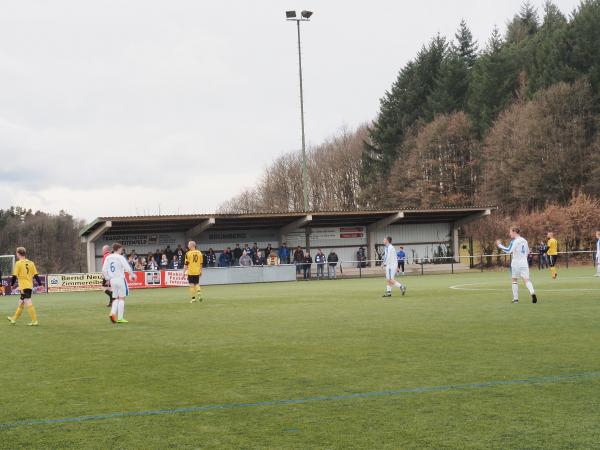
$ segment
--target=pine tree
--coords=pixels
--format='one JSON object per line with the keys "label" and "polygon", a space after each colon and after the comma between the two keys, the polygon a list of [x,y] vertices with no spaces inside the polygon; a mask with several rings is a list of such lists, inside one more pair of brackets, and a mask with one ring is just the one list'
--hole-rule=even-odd
{"label": "pine tree", "polygon": [[449,113],[464,110],[466,106],[466,100],[470,79],[470,72],[477,58],[477,42],[473,40],[473,36],[464,19],[463,18],[455,35],[456,43],[452,43],[449,50],[446,54],[439,72],[434,89],[428,100],[429,108],[434,114]]}
{"label": "pine tree", "polygon": [[477,57],[478,47],[478,43],[473,38],[472,32],[468,27],[466,21],[462,18],[459,28],[455,34],[456,44],[454,48],[457,52],[465,61],[468,68],[472,68]]}
{"label": "pine tree", "polygon": [[414,61],[409,62],[400,72],[397,79],[393,84],[391,88],[380,101],[380,110],[376,119],[369,131],[369,138],[365,146],[362,158],[361,186],[366,189],[374,185],[376,181],[386,178],[392,165],[398,156],[405,133],[419,120],[432,120],[433,112],[429,109],[427,100],[434,88],[443,61],[447,51],[447,43],[445,38],[438,35],[430,41],[429,45],[421,49]]}
{"label": "pine tree", "polygon": [[472,80],[469,87],[467,102],[467,110],[474,119],[476,128],[482,136],[492,122],[498,115],[514,98],[519,79],[520,66],[517,51],[510,46],[504,45],[497,27],[495,27],[484,52],[478,59],[472,71]]}

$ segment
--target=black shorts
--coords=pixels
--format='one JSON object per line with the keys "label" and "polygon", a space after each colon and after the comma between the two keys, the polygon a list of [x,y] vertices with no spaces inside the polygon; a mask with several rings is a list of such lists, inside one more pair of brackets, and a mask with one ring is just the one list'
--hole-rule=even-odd
{"label": "black shorts", "polygon": [[108,280],[107,280],[103,278],[102,283],[102,287],[109,287],[109,283]]}
{"label": "black shorts", "polygon": [[548,262],[550,267],[554,267],[557,261],[557,255],[548,255]]}
{"label": "black shorts", "polygon": [[199,284],[200,279],[200,275],[188,275],[188,280],[189,284]]}
{"label": "black shorts", "polygon": [[20,296],[21,300],[30,299],[31,299],[32,295],[32,289],[25,289],[22,291]]}

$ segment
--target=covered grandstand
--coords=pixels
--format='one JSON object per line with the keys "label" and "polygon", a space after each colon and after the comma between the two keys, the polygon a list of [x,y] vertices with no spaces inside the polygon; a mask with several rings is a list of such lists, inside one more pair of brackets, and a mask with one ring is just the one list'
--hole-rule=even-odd
{"label": "covered grandstand", "polygon": [[459,251],[458,232],[461,226],[490,214],[494,207],[449,207],[432,209],[399,209],[364,211],[349,211],[272,213],[256,214],[202,214],[145,216],[99,217],[84,228],[80,234],[87,247],[87,265],[89,273],[100,270],[102,245],[120,241],[128,251],[134,250],[140,254],[169,246],[185,245],[189,239],[194,239],[202,251],[211,248],[217,253],[236,244],[257,243],[261,249],[270,244],[276,249],[285,241],[289,247],[321,248],[325,251],[335,250],[343,262],[355,260],[357,248],[366,248],[368,260],[376,259],[382,239],[389,234],[398,245],[403,245],[408,255],[414,257],[431,257],[442,248],[450,255],[457,255]]}

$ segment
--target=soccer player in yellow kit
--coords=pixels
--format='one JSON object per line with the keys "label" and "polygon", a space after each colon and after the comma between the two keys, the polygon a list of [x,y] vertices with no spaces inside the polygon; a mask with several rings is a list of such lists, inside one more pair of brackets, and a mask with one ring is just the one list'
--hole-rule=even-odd
{"label": "soccer player in yellow kit", "polygon": [[558,243],[554,236],[553,232],[548,232],[547,236],[548,240],[547,244],[548,248],[547,254],[549,258],[549,263],[551,275],[553,279],[557,279],[557,271],[555,266],[557,261],[558,253]]}
{"label": "soccer player in yellow kit", "polygon": [[33,278],[37,281],[38,285],[43,286],[34,263],[27,258],[25,247],[17,247],[16,254],[18,260],[15,265],[11,282],[11,286],[15,284],[17,280],[21,294],[17,309],[13,317],[6,317],[10,323],[14,325],[21,315],[25,306],[27,306],[28,312],[31,318],[30,326],[37,326],[38,322],[36,312],[31,300],[33,285]]}
{"label": "soccer player in yellow kit", "polygon": [[196,247],[196,242],[190,241],[188,244],[188,251],[185,256],[184,271],[188,278],[190,292],[192,297],[190,303],[194,303],[197,301],[202,302],[201,289],[199,281],[202,274],[203,254]]}

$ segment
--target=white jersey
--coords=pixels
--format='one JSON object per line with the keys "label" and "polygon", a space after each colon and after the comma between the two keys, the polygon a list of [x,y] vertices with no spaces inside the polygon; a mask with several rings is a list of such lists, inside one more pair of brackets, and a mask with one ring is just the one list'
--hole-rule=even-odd
{"label": "white jersey", "polygon": [[508,247],[506,247],[500,244],[498,247],[505,252],[512,255],[511,267],[528,267],[528,262],[529,248],[527,240],[520,236],[511,241]]}
{"label": "white jersey", "polygon": [[597,244],[596,254],[596,258],[599,262],[600,264],[600,239],[598,239]]}
{"label": "white jersey", "polygon": [[388,244],[385,249],[384,254],[383,261],[383,265],[387,267],[397,267],[398,263],[396,251],[393,245],[392,244]]}
{"label": "white jersey", "polygon": [[103,275],[106,280],[121,279],[125,279],[125,272],[133,273],[132,269],[130,265],[123,255],[113,253],[106,257],[102,270]]}

